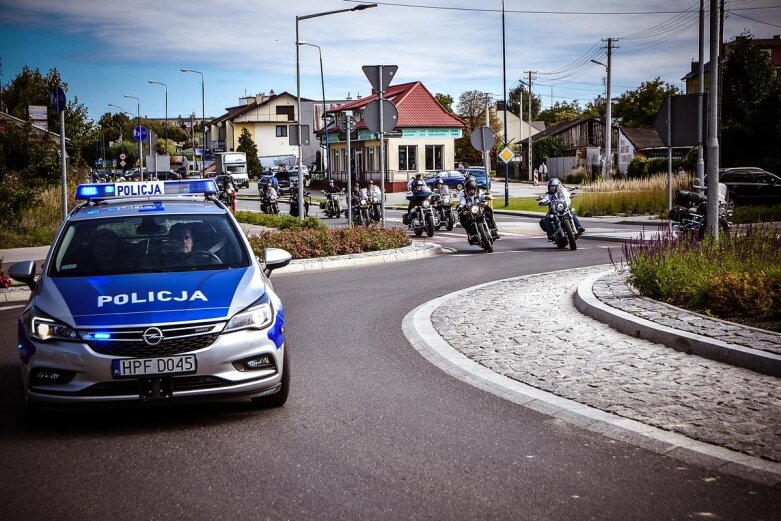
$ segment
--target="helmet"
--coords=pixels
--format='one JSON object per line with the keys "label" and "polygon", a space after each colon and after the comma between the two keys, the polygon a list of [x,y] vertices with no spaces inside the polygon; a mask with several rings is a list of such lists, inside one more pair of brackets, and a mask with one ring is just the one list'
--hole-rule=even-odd
{"label": "helmet", "polygon": [[415,190],[419,190],[423,188],[425,185],[425,184],[422,180],[418,179],[415,183],[414,186]]}
{"label": "helmet", "polygon": [[273,186],[271,181],[270,180],[266,182],[266,187],[271,187]]}
{"label": "helmet", "polygon": [[560,180],[556,178],[553,178],[548,181],[547,185],[549,194],[553,194],[556,193],[560,185]]}
{"label": "helmet", "polygon": [[329,185],[330,186],[334,186],[334,182],[333,179],[330,179],[328,183]]}
{"label": "helmet", "polygon": [[473,179],[469,179],[465,184],[465,190],[468,194],[472,194],[476,193],[477,189],[477,184]]}
{"label": "helmet", "polygon": [[437,186],[443,185],[444,183],[442,179],[441,178],[437,178],[436,183]]}
{"label": "helmet", "polygon": [[370,186],[374,184],[373,182],[374,181],[370,179],[368,182],[368,186],[369,184]]}

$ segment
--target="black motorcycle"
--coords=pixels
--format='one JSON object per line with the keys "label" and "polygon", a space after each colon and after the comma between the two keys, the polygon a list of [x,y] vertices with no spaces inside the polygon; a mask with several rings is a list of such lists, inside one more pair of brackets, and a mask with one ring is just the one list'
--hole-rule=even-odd
{"label": "black motorcycle", "polygon": [[326,192],[324,193],[326,200],[320,202],[320,207],[328,218],[337,218],[340,216],[341,212],[340,196],[344,193],[344,189],[340,192]]}
{"label": "black motorcycle", "polygon": [[[553,241],[560,250],[569,246],[570,250],[576,250],[578,236],[575,225],[570,204],[564,197],[554,196],[549,198],[548,202],[544,202],[540,201],[539,206],[549,206],[548,214],[550,218],[553,230],[553,234],[548,240]],[[545,227],[545,218],[540,219],[540,225],[543,231],[547,231]],[[573,198],[578,195],[573,191],[570,197]]]}
{"label": "black motorcycle", "polygon": [[[677,235],[693,234],[698,240],[702,240],[707,232],[707,196],[699,193],[681,190],[677,190],[675,196],[675,206],[669,212],[668,216],[672,224],[672,232]],[[724,183],[719,183],[719,196],[718,215],[720,232],[728,232],[733,226],[729,219],[733,213],[733,205],[729,198],[727,187]]]}
{"label": "black motorcycle", "polygon": [[[294,189],[291,191],[290,202],[290,216],[299,216],[299,206],[298,191]],[[310,195],[310,191],[304,191],[304,215],[308,216],[309,209],[310,203],[307,199]]]}
{"label": "black motorcycle", "polygon": [[368,227],[370,222],[369,211],[369,198],[366,189],[360,189],[357,194],[353,193],[351,200],[351,208],[353,224],[359,226],[363,226]]}
{"label": "black motorcycle", "polygon": [[275,215],[279,213],[278,204],[276,195],[270,194],[266,194],[265,192],[261,192],[260,199],[260,209],[262,213],[267,214],[273,214]]}
{"label": "black motorcycle", "polygon": [[443,224],[448,231],[452,231],[456,221],[456,218],[452,209],[452,200],[449,192],[443,193],[434,193],[432,196],[432,201],[434,212],[437,217],[438,222],[435,229],[439,230]]}
{"label": "black motorcycle", "polygon": [[439,219],[434,212],[432,204],[432,194],[429,190],[422,192],[414,192],[407,196],[407,199],[413,202],[413,206],[410,212],[403,215],[403,222],[408,228],[413,230],[416,236],[421,236],[424,230],[425,230],[428,237],[432,237],[439,223]]}
{"label": "black motorcycle", "polygon": [[494,238],[490,230],[485,209],[486,203],[482,202],[475,202],[475,203],[460,210],[463,217],[462,222],[468,237],[468,244],[482,247],[485,252],[493,253],[493,246]]}
{"label": "black motorcycle", "polygon": [[370,221],[375,222],[380,222],[381,218],[381,196],[374,194],[368,194],[369,213],[369,217]]}

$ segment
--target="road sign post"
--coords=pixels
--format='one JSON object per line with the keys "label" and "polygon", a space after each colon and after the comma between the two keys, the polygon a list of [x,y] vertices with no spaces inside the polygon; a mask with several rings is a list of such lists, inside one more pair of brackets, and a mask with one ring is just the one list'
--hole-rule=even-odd
{"label": "road sign post", "polygon": [[60,125],[60,143],[61,165],[62,199],[63,219],[67,218],[68,211],[67,176],[67,171],[65,145],[65,118],[66,98],[64,90],[60,86],[56,86],[50,94],[50,106],[54,111],[59,113]]}

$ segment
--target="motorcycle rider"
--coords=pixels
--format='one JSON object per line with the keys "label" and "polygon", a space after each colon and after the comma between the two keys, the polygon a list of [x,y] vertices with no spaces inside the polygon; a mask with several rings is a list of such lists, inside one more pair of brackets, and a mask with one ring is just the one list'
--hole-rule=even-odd
{"label": "motorcycle rider", "polygon": [[[581,225],[575,211],[571,206],[571,196],[569,190],[556,178],[552,178],[548,180],[546,193],[539,201],[539,206],[548,205],[552,200],[561,199],[565,201],[571,212],[574,224],[576,228],[578,238],[586,231]],[[549,211],[544,218],[545,230],[550,241],[553,237],[553,227],[551,214]]]}
{"label": "motorcycle rider", "polygon": [[380,220],[381,210],[380,202],[382,199],[382,193],[380,188],[374,184],[373,180],[369,179],[367,187],[367,191],[370,202],[372,197],[377,197],[377,203],[370,203],[373,208],[369,208],[373,211],[376,222]]}
{"label": "motorcycle rider", "polygon": [[412,179],[409,188],[410,193],[407,198],[409,200],[407,212],[403,219],[404,224],[408,224],[411,220],[412,216],[411,215],[413,207],[415,207],[420,199],[418,196],[425,196],[431,192],[422,178],[422,174],[417,174],[416,178]]}
{"label": "motorcycle rider", "polygon": [[337,187],[336,187],[334,182],[333,179],[330,179],[324,191],[326,193],[339,193],[342,191]]}
{"label": "motorcycle rider", "polygon": [[435,187],[433,191],[441,196],[449,195],[450,193],[449,187],[445,184],[441,177],[436,179]]}
{"label": "motorcycle rider", "polygon": [[[297,207],[298,201],[298,188],[299,182],[295,181],[291,187],[291,199],[290,197],[291,215],[296,214],[294,215],[298,215]],[[304,215],[308,218],[309,207],[309,203],[306,199],[306,196],[310,193],[304,189]],[[295,205],[297,211],[293,212],[294,206]]]}
{"label": "motorcycle rider", "polygon": [[[466,181],[464,189],[459,196],[459,204],[457,208],[461,225],[469,233],[468,224],[469,226],[470,213],[469,208],[475,204],[484,203],[486,200],[485,194],[480,191],[475,180],[471,179]],[[493,215],[493,211],[488,205],[484,205],[484,210],[485,218],[494,239],[498,239],[499,237],[497,226]]]}
{"label": "motorcycle rider", "polygon": [[272,181],[270,180],[266,182],[263,192],[262,191],[261,195],[262,206],[269,204],[271,200],[277,198],[277,193],[273,186]]}
{"label": "motorcycle rider", "polygon": [[234,212],[236,211],[236,188],[235,184],[231,175],[224,175],[222,181],[221,190],[228,194],[230,201],[231,210]]}

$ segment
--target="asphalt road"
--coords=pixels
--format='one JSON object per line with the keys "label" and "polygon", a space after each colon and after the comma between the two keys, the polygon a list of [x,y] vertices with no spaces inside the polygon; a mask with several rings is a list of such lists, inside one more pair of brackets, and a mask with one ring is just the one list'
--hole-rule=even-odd
{"label": "asphalt road", "polygon": [[[174,408],[83,412],[55,416],[35,426],[23,422],[15,339],[16,309],[0,311],[0,325],[6,333],[0,340],[0,517],[7,519],[570,519],[777,519],[781,506],[778,490],[733,478],[589,432],[483,392],[445,374],[422,358],[408,343],[401,330],[402,318],[419,304],[458,289],[501,278],[608,262],[606,244],[588,240],[577,252],[558,251],[539,238],[506,237],[496,243],[496,253],[488,255],[455,240],[450,246],[460,252],[420,261],[334,271],[271,277],[286,306],[286,336],[292,359],[292,392],[285,408],[256,411],[244,402]],[[540,321],[557,310],[541,308]]]}

